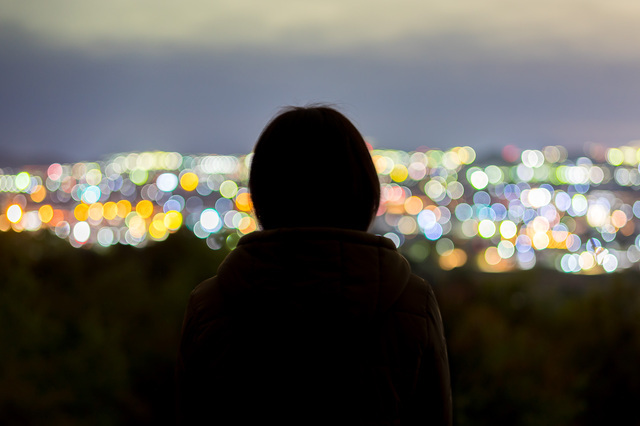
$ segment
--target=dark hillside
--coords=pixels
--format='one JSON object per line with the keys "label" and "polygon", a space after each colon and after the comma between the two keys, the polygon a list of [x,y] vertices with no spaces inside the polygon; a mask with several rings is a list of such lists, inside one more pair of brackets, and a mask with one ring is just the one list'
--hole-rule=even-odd
{"label": "dark hillside", "polygon": [[[82,425],[173,424],[173,371],[179,331],[188,294],[197,283],[213,274],[226,252],[209,250],[204,242],[184,229],[162,243],[142,248],[118,245],[102,251],[78,250],[49,233],[0,233],[0,424],[13,425]],[[467,267],[444,273],[431,266],[429,257],[426,263],[413,266],[416,271],[430,278],[438,295],[447,334],[454,395],[454,416],[456,425],[512,424],[517,425],[567,425],[640,424],[640,415],[633,402],[640,400],[640,278],[636,271],[597,276],[567,275],[541,269],[503,274],[480,273]]]}

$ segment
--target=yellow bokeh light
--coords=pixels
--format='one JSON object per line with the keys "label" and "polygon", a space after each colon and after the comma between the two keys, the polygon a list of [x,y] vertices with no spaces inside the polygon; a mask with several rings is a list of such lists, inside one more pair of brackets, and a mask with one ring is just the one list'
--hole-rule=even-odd
{"label": "yellow bokeh light", "polygon": [[395,163],[393,159],[386,156],[376,155],[372,157],[374,165],[378,174],[386,175],[390,174],[394,167]]}
{"label": "yellow bokeh light", "polygon": [[141,217],[145,219],[149,217],[153,214],[153,204],[151,201],[147,200],[141,200],[136,206],[135,210]]}
{"label": "yellow bokeh light", "polygon": [[615,210],[611,215],[611,224],[617,228],[621,228],[625,226],[627,222],[627,217],[625,213],[623,211],[619,210]]}
{"label": "yellow bokeh light", "polygon": [[629,146],[624,146],[620,148],[623,154],[624,159],[624,163],[632,166],[637,165],[637,149]]}
{"label": "yellow bokeh light", "polygon": [[144,219],[137,214],[133,213],[130,218],[128,222],[129,231],[133,237],[137,238],[141,238],[145,235],[146,231],[146,223]]}
{"label": "yellow bokeh light", "polygon": [[164,223],[164,217],[157,219],[154,216],[154,220],[151,223],[148,231],[150,236],[155,240],[163,240],[168,234],[167,228]]}
{"label": "yellow bokeh light", "polygon": [[411,196],[405,200],[404,205],[405,210],[408,214],[412,215],[416,215],[420,213],[423,209],[424,205],[422,201],[419,197],[415,196]]}
{"label": "yellow bokeh light", "polygon": [[85,204],[81,203],[76,206],[74,210],[74,217],[79,221],[85,221],[87,220],[89,216],[89,212],[88,211],[89,207]]}
{"label": "yellow bokeh light", "polygon": [[246,193],[241,193],[237,195],[235,202],[237,207],[239,211],[242,211],[247,212],[252,210],[252,203],[251,199],[250,194],[245,192]]}
{"label": "yellow bokeh light", "polygon": [[595,259],[593,254],[588,252],[582,252],[579,256],[578,260],[579,266],[580,264],[581,269],[585,270],[585,271],[593,268],[596,264]]}
{"label": "yellow bokeh light", "polygon": [[608,163],[614,166],[618,166],[621,165],[624,160],[624,156],[623,151],[617,148],[609,148],[606,153],[606,158]]}
{"label": "yellow bokeh light", "polygon": [[165,215],[163,220],[164,224],[168,230],[173,231],[178,230],[181,226],[183,221],[181,213],[176,211],[168,211]]}
{"label": "yellow bokeh light", "polygon": [[487,264],[492,266],[496,265],[502,261],[502,258],[499,253],[497,248],[493,246],[486,248],[484,255],[484,259]]}
{"label": "yellow bokeh light", "polygon": [[53,209],[51,205],[44,205],[39,208],[38,213],[40,220],[44,223],[49,223],[52,219],[54,214]]}
{"label": "yellow bokeh light", "polygon": [[21,219],[23,215],[23,213],[22,209],[19,205],[15,204],[9,206],[6,213],[7,217],[8,220],[12,223],[18,223]]}
{"label": "yellow bokeh light", "polygon": [[180,179],[180,184],[182,188],[186,191],[191,191],[195,190],[198,185],[199,181],[198,177],[195,173],[191,172],[186,172],[188,173],[183,174]]}
{"label": "yellow bokeh light", "polygon": [[535,232],[532,239],[532,243],[533,247],[537,250],[541,250],[545,249],[549,246],[550,240],[549,235],[548,237],[547,232]]}
{"label": "yellow bokeh light", "polygon": [[10,223],[11,227],[11,228],[14,232],[19,233],[25,230],[24,226],[21,221],[16,223]]}
{"label": "yellow bokeh light", "polygon": [[46,196],[46,191],[45,187],[41,185],[37,185],[34,189],[32,193],[30,195],[31,199],[35,202],[38,203],[42,202]]}
{"label": "yellow bokeh light", "polygon": [[116,203],[117,209],[117,214],[119,217],[124,218],[131,212],[131,207],[132,209],[131,203],[127,200],[121,200]]}
{"label": "yellow bokeh light", "polygon": [[465,264],[467,260],[467,255],[462,249],[456,248],[457,249],[450,250],[443,254],[439,259],[439,266],[444,270],[450,270],[461,266]]}
{"label": "yellow bokeh light", "polygon": [[89,205],[88,213],[88,217],[94,221],[99,221],[102,219],[103,215],[103,205],[100,203],[95,203],[90,206]]}
{"label": "yellow bokeh light", "polygon": [[404,165],[400,164],[396,164],[393,168],[390,174],[391,179],[396,182],[402,182],[406,180],[408,176],[408,170]]}
{"label": "yellow bokeh light", "polygon": [[21,172],[16,175],[15,180],[15,184],[16,188],[20,191],[24,191],[25,190],[29,187],[31,182],[31,178],[28,172]]}
{"label": "yellow bokeh light", "polygon": [[374,155],[372,158],[375,167],[378,174],[382,174],[385,170],[387,166],[386,158],[380,155]]}
{"label": "yellow bokeh light", "polygon": [[247,234],[252,232],[256,230],[257,227],[255,221],[252,217],[248,216],[246,216],[241,219],[238,225],[238,230],[243,234]]}
{"label": "yellow bokeh light", "polygon": [[103,215],[105,219],[109,220],[113,220],[118,214],[118,208],[115,202],[108,202],[104,204],[103,209]]}
{"label": "yellow bokeh light", "polygon": [[8,219],[6,214],[0,214],[0,232],[7,232],[10,228],[11,230],[11,223]]}

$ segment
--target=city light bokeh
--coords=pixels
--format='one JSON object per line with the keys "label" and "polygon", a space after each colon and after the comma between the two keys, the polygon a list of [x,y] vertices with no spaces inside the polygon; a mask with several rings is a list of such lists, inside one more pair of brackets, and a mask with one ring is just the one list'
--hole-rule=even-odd
{"label": "city light bokeh", "polygon": [[[421,262],[431,256],[443,270],[449,270],[465,265],[489,272],[501,272],[543,266],[567,273],[598,274],[639,267],[640,263],[640,170],[640,150],[636,145],[608,148],[592,144],[583,157],[571,158],[562,146],[548,146],[541,150],[504,147],[500,157],[490,161],[478,162],[475,150],[467,146],[447,150],[425,149],[412,152],[378,149],[370,151],[381,182],[381,203],[371,232],[389,237],[412,261]],[[48,230],[76,247],[102,249],[118,243],[140,247],[164,240],[184,226],[213,249],[234,248],[240,237],[258,229],[247,185],[251,156],[185,155],[174,152],[119,153],[104,161],[0,169],[0,232],[31,232]],[[287,184],[283,180],[281,189],[286,203]]]}

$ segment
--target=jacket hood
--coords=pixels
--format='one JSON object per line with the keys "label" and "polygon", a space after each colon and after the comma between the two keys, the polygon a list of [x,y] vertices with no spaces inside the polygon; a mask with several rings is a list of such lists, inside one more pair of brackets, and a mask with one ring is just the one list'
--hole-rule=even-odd
{"label": "jacket hood", "polygon": [[411,275],[410,267],[406,259],[399,254],[391,240],[361,231],[327,228],[293,228],[253,232],[241,238],[236,249],[229,254],[218,270],[217,281],[228,298],[245,301],[250,300],[279,309],[310,312],[331,310],[354,317],[370,318],[377,313],[387,311],[401,295]]}

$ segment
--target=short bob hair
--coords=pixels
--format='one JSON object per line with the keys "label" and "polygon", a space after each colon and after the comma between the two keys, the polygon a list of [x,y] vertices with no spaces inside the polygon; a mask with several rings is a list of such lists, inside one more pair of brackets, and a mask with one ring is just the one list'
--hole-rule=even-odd
{"label": "short bob hair", "polygon": [[287,227],[332,227],[367,231],[378,209],[380,197],[380,185],[376,171],[364,139],[352,123],[342,114],[331,107],[322,104],[303,107],[287,107],[268,123],[256,143],[250,171],[249,186],[256,216],[263,229],[271,229]]}

